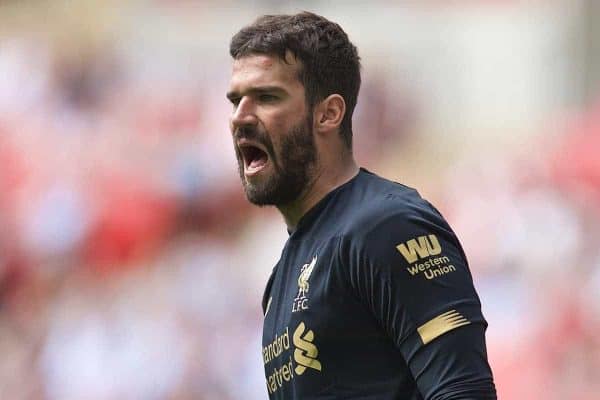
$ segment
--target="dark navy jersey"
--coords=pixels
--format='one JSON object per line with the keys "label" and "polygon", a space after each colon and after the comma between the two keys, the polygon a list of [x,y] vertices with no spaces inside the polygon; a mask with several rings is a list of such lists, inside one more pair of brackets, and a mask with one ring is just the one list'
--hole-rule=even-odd
{"label": "dark navy jersey", "polygon": [[291,233],[267,285],[263,300],[264,320],[262,350],[269,399],[397,399],[406,400],[429,399],[496,399],[492,375],[487,359],[484,334],[487,324],[482,315],[480,301],[475,291],[465,256],[457,238],[440,213],[413,189],[387,180],[362,169],[356,177],[331,192],[302,217],[295,231]]}

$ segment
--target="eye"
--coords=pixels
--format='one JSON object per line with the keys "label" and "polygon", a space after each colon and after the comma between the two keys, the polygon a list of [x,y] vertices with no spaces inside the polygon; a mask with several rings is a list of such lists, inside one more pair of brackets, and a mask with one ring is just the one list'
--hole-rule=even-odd
{"label": "eye", "polygon": [[234,106],[234,108],[238,106],[241,100],[241,98],[237,97],[230,97],[229,99],[230,103]]}
{"label": "eye", "polygon": [[260,94],[258,98],[260,102],[267,103],[269,103],[277,101],[279,99],[277,96],[270,94]]}

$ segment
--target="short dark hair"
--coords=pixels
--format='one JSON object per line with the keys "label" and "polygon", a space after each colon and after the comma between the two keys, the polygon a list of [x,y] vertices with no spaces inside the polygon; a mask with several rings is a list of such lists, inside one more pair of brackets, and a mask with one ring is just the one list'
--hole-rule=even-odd
{"label": "short dark hair", "polygon": [[346,112],[341,123],[340,132],[347,147],[352,148],[352,115],[356,104],[361,82],[360,69],[360,59],[356,48],[350,41],[347,35],[339,25],[313,13],[303,12],[295,15],[265,15],[260,17],[251,24],[243,28],[233,36],[230,45],[230,54],[235,59],[256,53],[277,55],[285,62],[286,52],[290,51],[302,64],[298,77],[305,89],[307,103],[310,108],[331,94],[341,94],[346,104]]}

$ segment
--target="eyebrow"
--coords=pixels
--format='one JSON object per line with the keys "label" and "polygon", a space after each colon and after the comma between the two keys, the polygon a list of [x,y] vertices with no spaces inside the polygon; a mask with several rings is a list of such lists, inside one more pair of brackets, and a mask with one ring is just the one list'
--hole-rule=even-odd
{"label": "eyebrow", "polygon": [[[287,93],[284,89],[278,86],[261,86],[259,87],[253,87],[245,91],[246,94],[253,94],[274,93],[272,92],[281,93]],[[241,97],[241,93],[234,91],[228,91],[226,97],[230,100],[235,99]]]}

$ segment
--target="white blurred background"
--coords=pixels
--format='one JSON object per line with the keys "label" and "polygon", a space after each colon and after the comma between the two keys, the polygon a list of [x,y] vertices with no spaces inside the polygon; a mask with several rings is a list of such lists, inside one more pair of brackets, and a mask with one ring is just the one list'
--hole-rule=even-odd
{"label": "white blurred background", "polygon": [[260,14],[312,10],[340,23],[358,47],[363,63],[363,85],[355,118],[355,148],[360,164],[382,175],[415,187],[442,210],[464,244],[488,322],[488,352],[501,399],[590,400],[600,398],[600,51],[600,2],[593,0],[496,0],[329,2],[146,0],[126,1],[0,0],[0,399],[267,399],[260,352],[262,290],[288,234],[277,211],[250,207],[243,197],[227,123],[230,107],[224,97],[230,72],[229,37]]}

